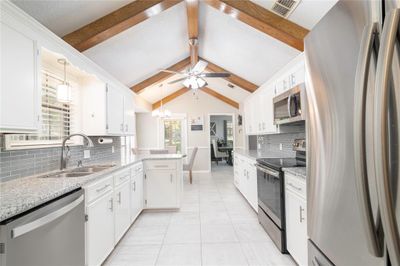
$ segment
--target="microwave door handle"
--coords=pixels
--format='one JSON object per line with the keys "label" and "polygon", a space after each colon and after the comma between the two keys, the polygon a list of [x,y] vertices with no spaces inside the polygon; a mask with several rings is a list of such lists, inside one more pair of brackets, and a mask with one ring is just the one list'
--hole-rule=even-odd
{"label": "microwave door handle", "polygon": [[[387,148],[389,144],[388,135],[388,123],[387,114],[389,99],[389,88],[394,52],[399,24],[400,18],[400,9],[394,9],[387,15],[382,32],[381,43],[377,63],[378,67],[377,71],[375,89],[374,118],[374,154],[375,168],[377,180],[378,196],[381,218],[389,255],[392,265],[400,265],[400,239],[394,206],[389,173],[389,161]],[[397,112],[399,112],[399,106],[397,106]]]}
{"label": "microwave door handle", "polygon": [[287,101],[288,115],[290,119],[292,117],[291,112],[291,100],[292,94],[289,94]]}
{"label": "microwave door handle", "polygon": [[368,77],[371,60],[371,56],[373,51],[373,43],[375,35],[377,31],[377,23],[365,25],[362,37],[360,50],[358,59],[355,83],[354,112],[354,135],[353,135],[356,184],[357,194],[361,212],[364,229],[368,240],[367,243],[370,253],[377,257],[383,257],[383,246],[380,242],[378,237],[372,209],[369,191],[368,177],[367,173],[365,136],[366,126],[365,120],[368,83]]}

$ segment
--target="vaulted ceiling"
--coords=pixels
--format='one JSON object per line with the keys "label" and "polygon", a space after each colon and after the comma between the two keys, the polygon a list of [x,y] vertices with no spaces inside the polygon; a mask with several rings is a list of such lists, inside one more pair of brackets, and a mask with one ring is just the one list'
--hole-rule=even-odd
{"label": "vaulted ceiling", "polygon": [[240,102],[252,91],[265,82],[276,72],[300,53],[302,49],[302,38],[338,0],[302,0],[288,19],[283,19],[269,12],[274,2],[267,0],[201,0],[197,4],[196,0],[139,0],[135,1],[123,0],[105,1],[101,0],[75,1],[45,0],[31,1],[13,0],[15,4],[32,16],[59,36],[62,37],[122,82],[137,92],[156,107],[159,101],[168,96],[172,98],[186,92],[180,83],[168,85],[169,81],[179,78],[179,75],[158,74],[160,69],[174,67],[175,71],[189,66],[189,36],[196,33],[196,28],[191,28],[194,22],[188,24],[188,20],[195,18],[188,7],[193,1],[198,7],[198,56],[211,63],[206,71],[213,72],[225,70],[235,74],[227,80],[221,78],[207,79],[209,93],[229,104],[230,99],[234,104]]}

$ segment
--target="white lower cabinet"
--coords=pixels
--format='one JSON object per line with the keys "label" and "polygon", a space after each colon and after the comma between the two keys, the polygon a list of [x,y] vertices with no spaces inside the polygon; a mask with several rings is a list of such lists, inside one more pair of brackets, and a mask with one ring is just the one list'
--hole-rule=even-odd
{"label": "white lower cabinet", "polygon": [[237,154],[236,154],[234,158],[235,162],[234,163],[234,183],[237,188],[247,200],[253,209],[257,212],[258,210],[258,204],[257,181],[257,171],[255,165],[256,161],[247,157]]}
{"label": "white lower cabinet", "polygon": [[285,196],[286,218],[287,249],[296,262],[300,265],[308,265],[307,248],[307,218],[305,180],[285,172]]}
{"label": "white lower cabinet", "polygon": [[140,166],[135,167],[132,169],[131,190],[131,222],[133,222],[137,217],[143,209],[143,200],[144,202],[143,195],[143,166],[141,163]]}
{"label": "white lower cabinet", "polygon": [[174,208],[180,208],[180,201],[182,190],[182,165],[181,160],[150,160],[145,162],[145,176],[144,183],[145,191],[144,198],[145,196],[144,208],[147,209]]}
{"label": "white lower cabinet", "polygon": [[88,218],[86,226],[86,255],[87,265],[92,266],[100,265],[112,251],[114,247],[114,206],[113,191],[108,191],[107,193],[101,196],[86,207],[86,214]]}
{"label": "white lower cabinet", "polygon": [[114,192],[115,204],[115,221],[114,219],[115,227],[115,243],[116,245],[130,226],[131,222],[130,210],[131,210],[130,204],[131,200],[130,195],[130,180],[128,180],[115,188]]}

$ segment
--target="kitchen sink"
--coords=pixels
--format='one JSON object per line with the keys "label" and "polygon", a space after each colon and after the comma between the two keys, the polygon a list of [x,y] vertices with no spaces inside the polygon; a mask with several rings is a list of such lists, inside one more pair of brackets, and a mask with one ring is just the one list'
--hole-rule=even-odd
{"label": "kitchen sink", "polygon": [[85,176],[91,174],[90,172],[60,172],[62,173],[57,173],[41,176],[41,178],[59,178],[78,177]]}
{"label": "kitchen sink", "polygon": [[71,170],[71,172],[75,173],[79,172],[80,173],[93,173],[102,171],[112,167],[116,165],[94,165],[96,166],[92,166],[82,167]]}
{"label": "kitchen sink", "polygon": [[102,171],[115,166],[116,165],[97,165],[82,167],[62,171],[54,173],[41,176],[39,177],[42,178],[69,178],[86,176],[95,173]]}

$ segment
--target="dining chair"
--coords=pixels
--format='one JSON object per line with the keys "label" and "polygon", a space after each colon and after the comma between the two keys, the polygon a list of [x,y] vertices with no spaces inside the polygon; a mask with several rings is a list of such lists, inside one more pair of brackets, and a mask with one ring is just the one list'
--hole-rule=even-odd
{"label": "dining chair", "polygon": [[198,147],[194,147],[194,149],[193,150],[188,164],[184,164],[183,166],[183,170],[185,171],[189,171],[189,176],[190,184],[192,184],[192,170],[194,163],[195,158],[198,150]]}
{"label": "dining chair", "polygon": [[218,160],[220,159],[224,160],[222,159],[226,159],[228,158],[228,154],[224,152],[220,152],[218,149],[218,147],[217,143],[215,139],[213,139],[212,142],[214,153],[214,157],[216,158],[216,162],[218,166]]}

